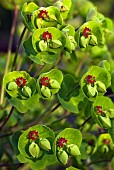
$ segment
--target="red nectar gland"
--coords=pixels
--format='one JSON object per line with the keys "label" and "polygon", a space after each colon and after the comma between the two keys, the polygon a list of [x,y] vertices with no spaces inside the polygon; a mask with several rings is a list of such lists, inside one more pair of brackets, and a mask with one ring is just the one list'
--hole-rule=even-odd
{"label": "red nectar gland", "polygon": [[44,32],[42,36],[45,41],[50,40],[48,39],[52,40],[52,34],[47,31],[48,32]]}
{"label": "red nectar gland", "polygon": [[83,31],[83,34],[87,39],[88,37],[91,33],[91,29],[90,29],[86,27],[85,27]]}
{"label": "red nectar gland", "polygon": [[58,145],[61,149],[64,145],[65,144],[67,143],[67,140],[66,139],[61,137],[58,141]]}
{"label": "red nectar gland", "polygon": [[105,116],[105,114],[103,110],[102,111],[102,106],[95,106],[95,108],[97,112],[98,113],[102,115],[100,116]]}
{"label": "red nectar gland", "polygon": [[18,87],[22,87],[20,86],[24,87],[26,84],[27,80],[25,78],[21,77],[20,77],[16,79],[16,85],[17,83]]}
{"label": "red nectar gland", "polygon": [[38,18],[42,18],[43,21],[46,17],[48,19],[49,18],[48,13],[46,10],[40,10],[40,12],[38,16],[40,17]]}
{"label": "red nectar gland", "polygon": [[42,77],[41,82],[41,84],[47,87],[50,85],[50,79],[47,77]]}
{"label": "red nectar gland", "polygon": [[104,144],[109,145],[111,141],[109,140],[111,139],[104,139],[103,142]]}
{"label": "red nectar gland", "polygon": [[94,85],[95,81],[96,83],[96,78],[94,76],[90,75],[89,74],[86,78],[86,82],[90,84]]}
{"label": "red nectar gland", "polygon": [[29,139],[34,140],[36,140],[39,136],[38,137],[38,132],[35,130],[31,131],[30,131],[28,135]]}

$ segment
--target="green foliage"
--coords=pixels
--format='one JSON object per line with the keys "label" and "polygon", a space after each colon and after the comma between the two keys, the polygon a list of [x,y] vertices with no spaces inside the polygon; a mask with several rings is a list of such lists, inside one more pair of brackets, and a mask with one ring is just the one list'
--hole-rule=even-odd
{"label": "green foliage", "polygon": [[[15,54],[10,56],[12,43],[13,33],[11,32],[8,55],[0,54],[1,60],[0,65],[6,63],[5,70],[1,66],[1,77],[3,76],[3,84],[1,79],[0,114],[0,131],[4,130],[3,134],[0,133],[0,138],[4,138],[0,142],[0,158],[3,163],[0,164],[1,167],[7,164],[12,165],[11,170],[15,169],[14,165],[22,164],[25,169],[29,168],[36,170],[60,169],[59,166],[63,166],[68,170],[83,170],[91,168],[96,170],[99,169],[103,170],[108,166],[107,162],[111,162],[112,170],[114,166],[114,109],[114,65],[113,56],[114,52],[113,47],[114,30],[113,26],[114,24],[111,18],[105,17],[104,13],[99,10],[100,6],[97,2],[85,0],[44,0],[40,1],[30,0],[14,0],[8,1],[2,0],[0,4],[7,9],[15,10],[20,10],[19,17],[14,11],[14,16],[12,29],[16,28],[16,22],[20,30],[20,18],[25,27],[20,37]],[[24,46],[21,52],[22,56],[17,57],[21,43]],[[16,16],[19,20],[19,24],[16,20]],[[27,32],[24,37],[25,29]],[[24,38],[23,43],[21,38]],[[12,150],[12,145],[14,150]]]}

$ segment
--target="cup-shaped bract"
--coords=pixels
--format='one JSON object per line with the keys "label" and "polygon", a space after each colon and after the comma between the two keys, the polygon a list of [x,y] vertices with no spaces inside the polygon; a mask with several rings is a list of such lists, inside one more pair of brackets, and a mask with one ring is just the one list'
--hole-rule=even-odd
{"label": "cup-shaped bract", "polygon": [[36,83],[35,79],[30,76],[27,72],[23,71],[13,71],[11,72],[10,72],[5,75],[3,80],[5,89],[9,96],[12,97],[18,98],[23,100],[25,100],[29,98],[33,95],[35,94],[36,90]]}
{"label": "cup-shaped bract", "polygon": [[109,72],[104,68],[103,68],[96,66],[92,66],[87,73],[85,73],[81,79],[81,88],[85,96],[91,101],[95,100],[96,96],[103,95],[105,94],[107,88],[110,86],[111,82],[111,76]]}
{"label": "cup-shaped bract", "polygon": [[56,69],[54,69],[50,70],[50,71],[46,73],[42,73],[39,77],[37,81],[38,86],[38,90],[41,95],[44,99],[50,99],[54,93],[55,95],[59,90],[61,86],[61,84],[63,80],[63,76],[61,71]]}
{"label": "cup-shaped bract", "polygon": [[31,3],[26,4],[28,3],[24,3],[24,5],[22,7],[21,14],[22,20],[26,27],[31,31],[35,30],[34,29],[34,27],[31,21],[32,13],[38,9],[39,7],[33,2],[29,2]]}
{"label": "cup-shaped bract", "polygon": [[[65,129],[58,134],[55,140],[55,144],[54,149],[55,154],[57,157],[59,161],[60,162],[64,164],[67,164],[69,154],[71,156],[74,156],[75,157],[80,155],[80,150],[79,150],[81,143],[82,139],[82,135],[81,135],[80,131],[79,131],[76,129],[71,128],[67,128]],[[62,156],[64,156],[63,160],[62,157]]]}
{"label": "cup-shaped bract", "polygon": [[103,29],[100,23],[96,21],[89,21],[85,23],[77,30],[76,35],[76,39],[77,43],[80,47],[81,48],[86,49],[86,47],[91,46],[91,47],[94,46],[100,46],[100,47],[104,45],[104,36]]}
{"label": "cup-shaped bract", "polygon": [[35,29],[42,28],[53,27],[57,27],[58,24],[62,25],[62,21],[63,23],[61,15],[58,9],[59,8],[57,8],[53,6],[48,6],[50,7],[42,7],[37,10],[36,10],[32,13],[31,20],[32,24],[34,28]]}
{"label": "cup-shaped bract", "polygon": [[60,55],[66,43],[66,39],[64,34],[58,29],[53,27],[50,27],[46,28],[42,28],[35,30],[31,37],[23,43],[25,51],[29,57],[31,59],[38,64],[41,64],[46,63],[51,64],[55,62]]}
{"label": "cup-shaped bract", "polygon": [[114,107],[113,103],[110,98],[103,96],[97,96],[93,104],[91,112],[93,118],[95,122],[99,124],[99,126],[106,128],[110,128],[111,126],[111,121],[110,119],[114,118]]}

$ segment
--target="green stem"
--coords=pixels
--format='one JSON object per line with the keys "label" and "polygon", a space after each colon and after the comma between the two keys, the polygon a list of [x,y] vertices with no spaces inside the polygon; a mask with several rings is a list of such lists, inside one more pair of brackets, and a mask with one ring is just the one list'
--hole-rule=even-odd
{"label": "green stem", "polygon": [[[61,105],[60,103],[57,103],[55,107],[52,109],[50,110],[50,108],[52,108],[52,105],[45,110],[41,116],[34,121],[28,124],[24,129],[25,130],[30,127],[41,122],[47,117]],[[49,109],[50,111],[48,112]]]}
{"label": "green stem", "polygon": [[21,43],[26,30],[26,27],[24,27],[24,28],[19,39],[18,43],[15,54],[14,61],[13,62],[11,71],[15,70],[16,66],[15,67],[16,63],[16,62],[19,50],[20,46]]}
{"label": "green stem", "polygon": [[14,109],[13,105],[12,107],[9,114],[6,118],[3,123],[0,127],[0,131],[2,131],[2,130],[8,121],[12,114]]}
{"label": "green stem", "polygon": [[36,78],[38,77],[42,70],[45,66],[46,65],[44,65],[40,67],[36,72],[33,77]]}
{"label": "green stem", "polygon": [[79,130],[81,130],[86,123],[93,117],[91,116],[87,118],[80,127]]}
{"label": "green stem", "polygon": [[46,118],[53,112],[62,104],[58,103],[57,104],[51,111],[50,111],[44,115],[41,116],[37,122],[38,123],[42,122],[45,118]]}
{"label": "green stem", "polygon": [[[8,50],[6,63],[4,71],[4,75],[7,74],[10,60],[11,56],[11,52],[13,41],[15,31],[16,23],[18,12],[18,8],[19,7],[15,6],[14,11],[14,15],[13,19],[10,33],[10,37],[8,46]],[[1,94],[0,105],[2,105],[4,100],[4,86],[2,81]]]}
{"label": "green stem", "polygon": [[88,167],[93,164],[105,162],[110,162],[110,160],[97,160],[92,162],[91,162],[86,165],[86,167]]}
{"label": "green stem", "polygon": [[57,123],[61,121],[62,120],[66,119],[71,116],[73,115],[73,113],[69,113],[69,114],[63,116],[52,122],[46,123],[47,126],[49,126]]}

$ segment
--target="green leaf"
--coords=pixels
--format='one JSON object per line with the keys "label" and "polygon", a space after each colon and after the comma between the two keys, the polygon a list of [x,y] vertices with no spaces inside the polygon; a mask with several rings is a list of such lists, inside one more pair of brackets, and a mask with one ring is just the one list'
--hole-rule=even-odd
{"label": "green leaf", "polygon": [[92,2],[85,0],[77,0],[75,6],[76,4],[76,8],[81,16],[85,18],[86,18],[87,15],[89,10],[93,7],[95,6],[92,4]]}
{"label": "green leaf", "polygon": [[21,100],[17,98],[11,97],[13,98],[8,98],[8,100],[12,106],[14,106],[20,113],[24,113],[28,111],[29,110],[31,110],[35,108],[39,102],[39,98],[42,97],[38,94],[34,94],[36,95],[32,95],[32,97],[27,99],[28,100]]}
{"label": "green leaf", "polygon": [[16,131],[13,135],[11,141],[11,143],[12,145],[17,158],[21,163],[26,163],[27,161],[26,156],[25,158],[22,154],[21,155],[19,150],[18,147],[18,142],[19,138],[22,133],[22,131]]}
{"label": "green leaf", "polygon": [[98,20],[97,17],[97,9],[98,8],[94,7],[92,8],[88,11],[88,13],[86,19],[86,21],[95,20],[97,21]]}
{"label": "green leaf", "polygon": [[62,106],[67,110],[74,113],[78,113],[79,111],[78,106],[81,101],[83,101],[84,97],[82,91],[79,90],[78,83],[76,83],[76,82],[73,76],[72,76],[68,74],[66,75],[65,75],[62,83],[61,88],[59,91],[58,96],[58,98]]}
{"label": "green leaf", "polygon": [[22,7],[25,2],[29,2],[33,0],[8,0],[6,1],[0,1],[0,4],[5,8],[9,10],[14,10],[15,6],[16,4],[20,10],[21,6]]}
{"label": "green leaf", "polygon": [[36,63],[41,65],[45,64],[41,61],[40,57],[41,58],[34,49],[32,45],[32,36],[30,36],[29,39],[25,40],[23,44],[24,49],[29,58],[35,62]]}
{"label": "green leaf", "polygon": [[111,88],[114,94],[114,71],[112,71],[111,76]]}
{"label": "green leaf", "polygon": [[71,7],[72,1],[70,0],[64,0],[60,1],[57,1],[54,5],[59,9],[61,14],[64,20],[65,19],[66,19],[68,14]]}
{"label": "green leaf", "polygon": [[98,66],[107,70],[108,71],[110,71],[110,65],[107,60],[102,60],[104,61],[100,61],[98,65]]}
{"label": "green leaf", "polygon": [[32,13],[39,8],[38,7],[34,2],[31,2],[27,4],[27,2],[25,3],[24,4],[22,8],[21,14],[22,20],[26,27],[31,31],[35,30],[34,29],[33,24],[31,22]]}
{"label": "green leaf", "polygon": [[114,118],[112,118],[111,121],[111,128],[108,129],[108,131],[112,139],[112,140],[114,144]]}

